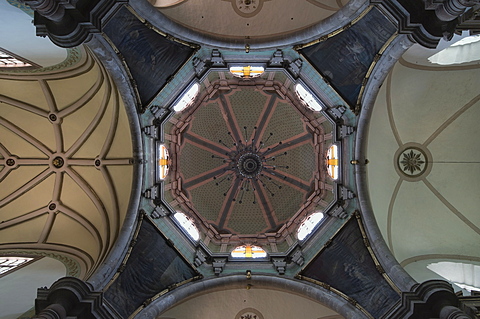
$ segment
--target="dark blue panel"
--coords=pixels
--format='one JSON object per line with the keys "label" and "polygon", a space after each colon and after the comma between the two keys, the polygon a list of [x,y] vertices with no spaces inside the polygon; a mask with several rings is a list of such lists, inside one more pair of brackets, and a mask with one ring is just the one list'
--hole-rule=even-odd
{"label": "dark blue panel", "polygon": [[400,300],[400,297],[386,281],[378,271],[363,241],[362,235],[356,220],[352,218],[338,234],[334,238],[330,246],[323,250],[305,269],[301,275],[326,283],[339,290],[350,297],[354,299],[375,318],[379,318],[389,310],[394,304]]}
{"label": "dark blue panel", "polygon": [[125,7],[122,7],[104,27],[102,31],[106,34],[123,56],[136,83],[143,107],[154,98],[159,91],[178,70],[191,56],[194,52],[194,49],[176,42],[167,39],[161,35],[145,26],[136,16]]}
{"label": "dark blue panel", "polygon": [[374,8],[350,28],[323,42],[305,48],[300,51],[315,68],[325,77],[329,80],[332,85],[351,107],[355,105],[365,76],[376,55],[389,38],[395,33],[396,27],[384,16],[375,8]]}
{"label": "dark blue panel", "polygon": [[145,301],[173,284],[178,283],[191,278],[197,275],[194,269],[184,261],[175,249],[168,245],[166,240],[149,220],[144,220],[141,227],[136,243],[128,259],[125,269],[104,294],[105,299],[112,305],[123,318],[127,318]]}

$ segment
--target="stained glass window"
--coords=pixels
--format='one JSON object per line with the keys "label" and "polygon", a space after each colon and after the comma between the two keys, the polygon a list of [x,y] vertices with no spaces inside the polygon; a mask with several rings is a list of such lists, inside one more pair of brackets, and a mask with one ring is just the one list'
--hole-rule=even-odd
{"label": "stained glass window", "polygon": [[165,179],[168,173],[169,167],[169,154],[167,149],[162,143],[159,147],[159,177],[161,180]]}
{"label": "stained glass window", "polygon": [[327,153],[327,167],[328,173],[333,179],[337,179],[338,177],[338,167],[339,163],[338,154],[338,149],[336,145],[332,145],[329,149]]}
{"label": "stained glass window", "polygon": [[264,73],[264,69],[263,67],[245,66],[232,66],[234,67],[230,67],[230,71],[234,76],[244,78],[254,78],[259,76]]}
{"label": "stained glass window", "polygon": [[261,247],[252,245],[243,245],[237,247],[232,251],[231,256],[237,258],[262,258],[267,256],[267,254]]}

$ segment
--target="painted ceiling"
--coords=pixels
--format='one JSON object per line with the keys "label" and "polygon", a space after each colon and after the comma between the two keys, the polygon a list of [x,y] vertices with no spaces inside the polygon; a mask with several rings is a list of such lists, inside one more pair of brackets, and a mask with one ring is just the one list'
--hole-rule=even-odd
{"label": "painted ceiling", "polygon": [[251,39],[280,37],[303,30],[327,18],[332,15],[346,4],[340,0],[318,0],[298,1],[293,5],[291,1],[285,0],[208,0],[200,2],[191,0],[187,0],[169,4],[154,0],[153,4],[162,13],[172,20],[193,30],[220,38],[234,38],[247,41]]}
{"label": "painted ceiling", "polygon": [[268,71],[258,79],[237,79],[229,71],[212,71],[203,82],[198,102],[172,118],[165,128],[172,162],[170,175],[167,179],[169,192],[166,196],[172,207],[176,207],[194,218],[213,243],[229,243],[228,251],[241,244],[256,244],[277,252],[288,236],[291,242],[295,240],[297,227],[306,216],[317,210],[322,210],[333,198],[332,188],[326,189],[325,184],[332,184],[334,180],[327,174],[326,155],[328,148],[332,143],[332,125],[323,113],[309,109],[298,97],[294,90],[293,81],[282,71]]}
{"label": "painted ceiling", "polygon": [[[136,92],[120,93],[116,86],[129,79],[120,71],[113,77],[91,52],[84,52],[81,60],[41,74],[1,74],[0,217],[0,247],[5,252],[35,250],[60,252],[76,264],[81,278],[88,278],[102,263],[118,238],[131,203],[139,205],[141,213],[152,219],[170,244],[190,261],[196,259],[197,247],[209,249],[214,255],[224,257],[238,244],[261,244],[273,257],[277,252],[290,253],[294,246],[304,248],[304,257],[307,261],[326,248],[345,221],[330,215],[308,242],[296,242],[295,231],[309,213],[331,207],[332,200],[339,200],[338,211],[352,203],[356,172],[353,137],[343,141],[347,155],[343,160],[343,185],[333,183],[326,174],[325,151],[342,129],[358,129],[354,112],[348,110],[335,129],[325,116],[338,111],[335,107],[346,103],[340,97],[353,92],[350,108],[355,111],[355,102],[362,100],[366,81],[382,54],[391,59],[387,46],[375,46],[363,56],[366,46],[354,46],[348,54],[359,64],[368,55],[363,73],[356,77],[354,90],[328,80],[331,74],[304,61],[302,81],[336,88],[340,95],[331,94],[317,87],[312,90],[329,108],[329,113],[315,113],[305,107],[293,91],[292,72],[269,70],[259,79],[241,80],[229,75],[227,64],[240,61],[268,61],[275,51],[231,53],[224,49],[226,64],[202,77],[191,62],[172,66],[173,77],[168,78],[160,64],[138,62],[139,51],[122,48],[127,65],[146,81],[138,84],[149,91],[140,95],[147,109],[137,110],[143,133],[133,130],[124,104],[131,104]],[[480,264],[477,246],[480,222],[478,218],[478,133],[479,81],[478,62],[452,67],[435,66],[408,52],[394,67],[385,81],[374,79],[381,88],[375,104],[368,135],[368,194],[380,230],[391,252],[418,282],[439,276],[426,269],[429,263],[440,260],[461,261]],[[241,1],[218,1],[201,11],[193,0],[161,5],[166,1],[157,1],[158,10],[183,26],[220,38],[230,38],[244,46],[249,38],[274,39],[280,33],[291,35],[325,19],[343,6],[342,2],[303,1],[293,10],[290,2],[251,0],[258,7],[244,8]],[[163,138],[171,154],[171,171],[163,185],[155,181],[155,143],[150,130]],[[200,80],[202,94],[184,112],[172,114],[167,110],[195,77]],[[194,219],[202,234],[201,244],[193,243],[169,217],[176,211],[182,211]],[[132,144],[132,135],[143,138],[147,160],[142,177],[137,179],[133,165],[136,152],[144,152]],[[381,18],[369,16],[384,26],[380,44],[397,37],[395,25],[379,11]],[[366,19],[346,32],[339,31],[344,37],[353,36],[349,31],[374,34]],[[193,57],[209,62],[211,51],[189,48],[184,60]],[[154,193],[173,209],[158,217],[151,217],[160,210]],[[113,23],[105,29],[105,38],[123,35]],[[213,275],[211,264],[200,267],[205,274]],[[336,59],[342,55],[328,48],[328,39],[323,45]],[[233,264],[225,273],[241,269],[241,263]],[[155,74],[152,70],[163,75],[162,81],[155,82]],[[166,124],[160,133],[155,131],[164,119]],[[142,183],[142,194],[133,186]],[[298,271],[301,262],[289,268]],[[159,35],[149,28],[152,38]],[[343,77],[350,80],[346,67]],[[155,54],[143,58],[156,60]],[[314,57],[323,64],[321,54]]]}

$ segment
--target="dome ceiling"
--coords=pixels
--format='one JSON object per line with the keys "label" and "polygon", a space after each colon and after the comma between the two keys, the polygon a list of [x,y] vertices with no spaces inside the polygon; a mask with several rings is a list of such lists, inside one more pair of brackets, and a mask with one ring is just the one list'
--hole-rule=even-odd
{"label": "dome ceiling", "polygon": [[326,206],[328,202],[322,201],[323,207],[317,204],[323,199],[332,200],[331,189],[326,191],[324,182],[327,178],[325,159],[332,127],[321,113],[307,109],[292,90],[292,81],[282,72],[271,72],[259,79],[236,79],[228,72],[210,72],[197,103],[171,119],[167,131],[170,141],[169,146],[172,162],[168,186],[170,203],[195,218],[210,242],[218,244],[269,244],[273,251],[286,249],[284,241],[295,241],[296,230],[306,215]]}
{"label": "dome ceiling", "polygon": [[78,276],[89,276],[106,256],[117,238],[127,209],[132,181],[132,148],[128,121],[123,103],[111,78],[105,70],[90,53],[84,52],[84,59],[72,68],[48,72],[0,74],[2,113],[0,119],[0,199],[1,233],[0,247],[3,251],[21,248],[23,253],[30,251],[56,252],[73,259],[81,265],[82,273]]}
{"label": "dome ceiling", "polygon": [[[386,242],[400,264],[408,270],[417,281],[439,277],[425,267],[430,263],[445,260],[479,263],[478,245],[480,233],[478,208],[480,204],[478,193],[479,184],[477,176],[479,171],[478,126],[476,122],[480,115],[480,98],[478,91],[480,80],[477,64],[442,67],[417,58],[418,63],[401,60],[394,67],[377,97],[370,128],[368,153],[369,159],[368,176],[373,207],[375,215]],[[413,47],[417,52],[420,47]]]}
{"label": "dome ceiling", "polygon": [[158,0],[153,2],[160,12],[176,22],[197,31],[218,37],[239,38],[245,39],[252,38],[270,38],[301,30],[322,21],[336,12],[345,5],[347,1],[337,0],[305,0],[293,2],[286,0],[206,0],[201,2],[192,0],[180,1],[166,1]]}

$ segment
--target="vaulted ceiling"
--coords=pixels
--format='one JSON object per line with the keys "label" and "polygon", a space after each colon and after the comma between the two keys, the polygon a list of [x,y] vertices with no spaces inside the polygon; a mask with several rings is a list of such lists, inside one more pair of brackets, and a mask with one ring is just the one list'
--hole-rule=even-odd
{"label": "vaulted ceiling", "polygon": [[[61,254],[69,273],[84,279],[90,278],[108,258],[124,227],[133,229],[133,223],[124,224],[131,206],[140,200],[134,164],[146,164],[143,178],[141,210],[153,220],[160,231],[188,260],[197,258],[195,248],[202,247],[217,257],[224,257],[238,244],[260,244],[268,252],[289,254],[298,244],[295,231],[308,214],[329,207],[344,193],[344,200],[349,201],[348,188],[338,189],[326,172],[326,151],[340,132],[331,120],[306,108],[294,92],[291,72],[285,68],[271,69],[258,80],[238,80],[228,72],[227,64],[263,61],[274,54],[275,50],[249,51],[249,44],[293,38],[303,31],[315,29],[327,33],[340,26],[331,16],[347,4],[340,1],[303,1],[293,4],[287,0],[217,1],[157,1],[152,5],[175,23],[215,40],[227,40],[243,49],[222,51],[227,62],[205,76],[190,63],[178,65],[176,76],[164,80],[165,86],[150,81],[148,99],[139,91],[127,92],[121,83],[124,70],[110,73],[95,54],[86,48],[70,49],[62,64],[49,67],[64,58],[48,61],[48,52],[60,53],[55,48],[27,58],[48,67],[31,73],[0,70],[0,254],[43,252],[47,255]],[[438,66],[425,59],[436,51],[413,46],[391,69],[376,97],[366,139],[368,191],[375,218],[386,244],[399,263],[418,281],[440,277],[426,266],[441,260],[480,264],[478,245],[480,230],[478,187],[479,161],[477,120],[480,110],[478,61],[453,66]],[[237,299],[247,291],[234,289],[192,299],[166,313],[165,317],[181,318],[194,304],[211,305],[205,299],[227,293],[233,315],[250,307],[262,310],[262,292]],[[303,58],[304,80],[330,108],[344,102],[345,94],[333,91],[330,73],[320,74]],[[304,260],[311,261],[346,222],[331,216],[304,247]],[[171,154],[170,174],[160,188],[155,176],[156,144],[149,132],[159,128],[159,121],[165,125],[161,135]],[[168,108],[194,78],[201,78],[202,96],[184,112],[168,115]],[[202,243],[195,246],[167,216],[177,210],[193,217],[202,234]],[[138,149],[132,139],[141,134],[133,128],[127,105],[137,93],[145,104],[134,120],[142,123],[146,162],[137,161]],[[262,179],[254,183],[238,178],[237,170],[248,169],[248,164],[227,168],[244,155],[262,169],[252,168]],[[345,185],[354,185],[354,139],[343,144],[349,152],[342,162]],[[0,46],[23,56],[28,42],[13,41],[13,28]],[[366,4],[353,0],[339,18],[343,22],[364,9]],[[320,304],[315,304],[317,318],[338,318],[338,314]],[[255,153],[267,153],[279,167],[274,171],[268,162],[255,162]],[[198,59],[212,63],[212,50],[194,51]],[[299,305],[306,300],[277,291],[278,301],[294,298]],[[162,203],[171,210],[155,207],[154,194],[162,191]],[[356,126],[354,113],[347,110],[349,125]],[[347,54],[359,62],[360,56],[355,48]],[[208,276],[215,270],[204,266],[198,268]],[[27,15],[9,4],[1,3],[11,11]],[[289,52],[289,63],[301,55]],[[342,83],[355,80],[349,72]],[[232,263],[232,273],[242,267]],[[328,86],[330,91],[321,91],[320,85]],[[7,11],[1,10],[0,17],[8,16]],[[220,91],[211,93],[216,84]]]}

